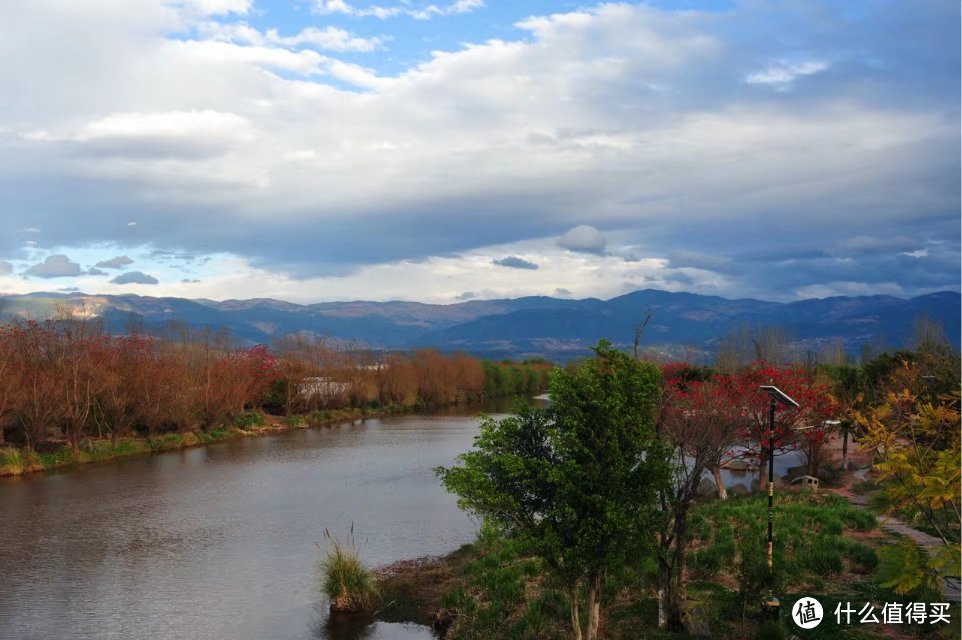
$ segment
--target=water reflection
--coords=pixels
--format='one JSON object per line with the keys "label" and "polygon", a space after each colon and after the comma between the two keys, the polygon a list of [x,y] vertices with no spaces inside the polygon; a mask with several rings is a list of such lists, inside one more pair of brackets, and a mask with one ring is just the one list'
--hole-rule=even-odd
{"label": "water reflection", "polygon": [[[309,430],[91,466],[81,470],[0,481],[0,638],[36,639],[234,639],[342,637],[341,629],[323,624],[316,567],[323,528],[344,536],[353,522],[363,561],[374,567],[402,559],[444,553],[474,539],[477,527],[436,482],[433,467],[452,464],[457,454],[470,449],[478,422],[469,416],[440,416],[371,420],[319,430]],[[425,627],[378,622],[360,629],[344,629],[345,637],[394,638],[432,637]]]}
{"label": "water reflection", "polygon": [[321,622],[316,631],[317,637],[329,640],[419,640],[435,637],[429,628],[419,624],[378,621],[368,617],[358,616],[330,616]]}
{"label": "water reflection", "polygon": [[[314,638],[431,638],[428,628],[388,621],[329,622],[320,595],[316,567],[324,527],[343,537],[353,522],[363,561],[372,566],[451,551],[475,538],[478,525],[456,507],[456,499],[442,490],[432,470],[438,465],[451,465],[458,454],[471,448],[478,420],[461,414],[367,420],[318,430],[308,430],[90,466],[80,470],[0,480],[0,639],[89,640],[167,639],[298,640]],[[728,482],[750,482],[755,475],[727,473]],[[509,402],[488,410],[508,409]]]}

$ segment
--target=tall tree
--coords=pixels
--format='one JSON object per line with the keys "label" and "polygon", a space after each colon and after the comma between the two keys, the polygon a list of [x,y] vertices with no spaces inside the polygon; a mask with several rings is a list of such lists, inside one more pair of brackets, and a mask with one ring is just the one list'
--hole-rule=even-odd
{"label": "tall tree", "polygon": [[881,402],[857,412],[855,417],[863,431],[862,445],[875,452],[881,503],[886,512],[925,526],[936,533],[943,546],[927,560],[910,545],[888,549],[883,555],[882,573],[886,584],[904,594],[935,583],[937,575],[956,575],[962,554],[960,528],[962,501],[960,497],[960,394],[958,388],[933,398],[921,390],[939,385],[938,379],[930,382],[924,377],[924,366],[904,361],[901,367],[889,373],[889,389]]}
{"label": "tall tree", "polygon": [[672,483],[661,491],[661,502],[664,524],[659,536],[659,625],[678,630],[682,628],[682,604],[686,596],[684,579],[689,535],[688,528],[689,509],[693,505],[704,473],[718,468],[731,449],[740,415],[738,399],[732,396],[732,388],[722,376],[701,380],[691,376],[692,368],[664,367],[663,372],[665,379],[662,406],[659,418],[659,433],[673,453]]}
{"label": "tall tree", "polygon": [[[446,488],[459,496],[459,505],[495,523],[508,535],[521,539],[543,560],[562,585],[570,605],[572,631],[576,639],[597,639],[600,620],[600,600],[610,567],[637,559],[651,544],[659,523],[658,493],[669,481],[668,449],[656,438],[654,423],[659,377],[658,369],[612,348],[610,343],[602,340],[594,349],[596,357],[585,362],[573,373],[555,369],[550,386],[553,403],[549,410],[525,410],[503,420],[485,419],[473,450],[459,457],[459,466],[437,469]],[[582,625],[581,610],[587,612],[587,621]]]}
{"label": "tall tree", "polygon": [[[760,390],[761,385],[774,384],[801,405],[797,408],[778,407],[776,411],[775,436],[775,456],[798,449],[809,442],[815,442],[818,433],[822,433],[821,423],[833,416],[835,409],[827,386],[813,380],[801,368],[780,368],[760,362],[741,370],[728,378],[732,396],[737,399],[741,414],[739,443],[743,449],[742,456],[753,461],[757,465],[759,489],[764,490],[767,486],[766,460],[768,459],[769,397]],[[814,426],[817,428],[796,433],[795,428]]]}

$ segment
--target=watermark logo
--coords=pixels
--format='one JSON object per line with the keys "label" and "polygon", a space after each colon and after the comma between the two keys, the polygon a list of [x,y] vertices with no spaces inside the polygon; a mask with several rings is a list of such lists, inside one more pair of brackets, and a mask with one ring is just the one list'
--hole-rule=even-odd
{"label": "watermark logo", "polygon": [[931,603],[911,602],[906,604],[894,603],[887,603],[880,605],[880,613],[876,613],[876,605],[868,602],[858,610],[849,602],[840,603],[835,610],[836,624],[852,625],[854,619],[861,624],[927,624],[950,623],[949,603]]}
{"label": "watermark logo", "polygon": [[802,597],[793,605],[791,614],[794,622],[799,627],[803,629],[811,629],[819,625],[823,617],[823,608],[819,601],[811,597]]}

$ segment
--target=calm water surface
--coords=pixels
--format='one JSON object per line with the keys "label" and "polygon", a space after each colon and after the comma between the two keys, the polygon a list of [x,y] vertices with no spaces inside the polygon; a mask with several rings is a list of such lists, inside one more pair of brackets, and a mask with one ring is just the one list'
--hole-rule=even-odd
{"label": "calm water surface", "polygon": [[[353,523],[363,559],[372,567],[408,558],[445,553],[475,538],[477,527],[440,486],[431,469],[454,462],[456,455],[471,448],[478,420],[464,416],[390,418],[227,443],[19,479],[0,479],[0,639],[224,639],[237,640],[329,638],[319,594],[316,565],[324,545],[323,528],[344,536]],[[366,630],[364,638],[430,638],[426,627],[378,623]]]}
{"label": "calm water surface", "polygon": [[[325,607],[320,601],[316,564],[325,548],[324,527],[343,538],[353,523],[363,559],[371,566],[450,551],[475,538],[477,526],[440,487],[432,468],[451,464],[457,455],[471,447],[479,422],[468,416],[411,416],[376,420],[239,441],[16,479],[0,479],[0,639],[237,640],[333,638],[420,639],[432,637],[426,627],[379,622],[358,633],[333,633],[326,625]],[[756,475],[725,472],[725,484],[748,484]],[[779,459],[780,472],[791,460]]]}

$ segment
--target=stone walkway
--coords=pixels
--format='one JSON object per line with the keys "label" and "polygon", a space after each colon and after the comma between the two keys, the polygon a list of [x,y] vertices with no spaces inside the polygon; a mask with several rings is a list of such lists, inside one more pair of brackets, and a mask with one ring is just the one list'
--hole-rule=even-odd
{"label": "stone walkway", "polygon": [[[930,555],[934,553],[943,545],[942,540],[918,530],[895,518],[886,516],[877,516],[880,526],[887,531],[908,537],[917,544]],[[943,595],[948,601],[959,602],[962,597],[962,590],[960,590],[960,580],[953,578],[945,578],[942,587]],[[867,496],[856,494],[845,490],[836,492],[849,500],[851,504],[864,508],[868,508],[868,500]],[[853,478],[859,482],[866,480],[866,475],[870,468],[864,467],[853,472]]]}

